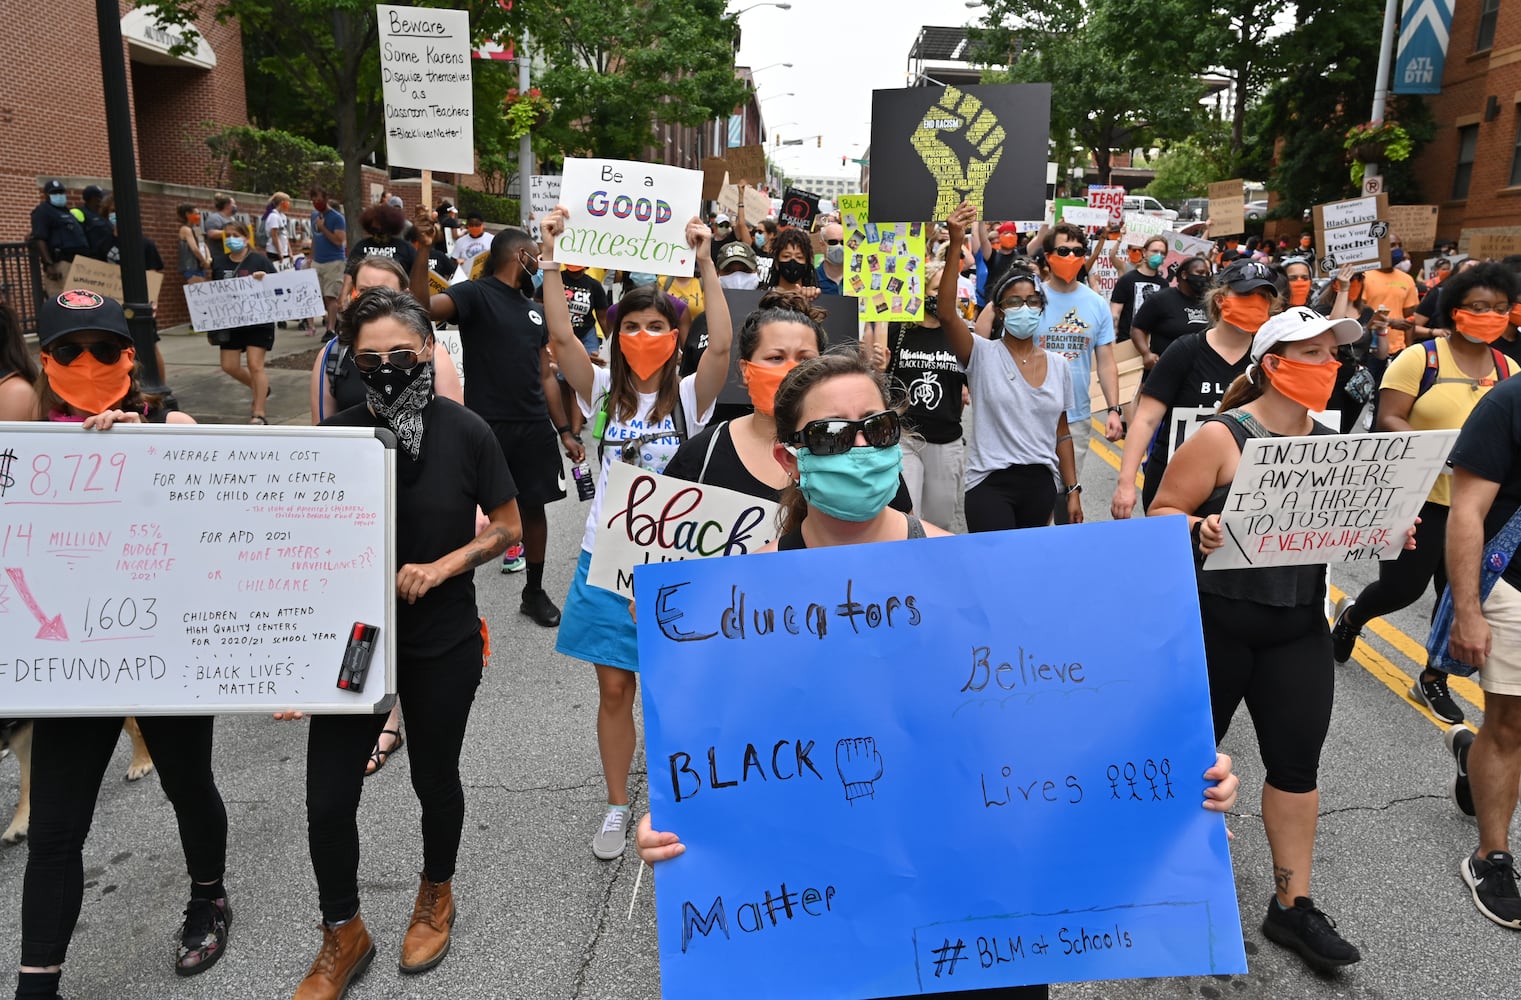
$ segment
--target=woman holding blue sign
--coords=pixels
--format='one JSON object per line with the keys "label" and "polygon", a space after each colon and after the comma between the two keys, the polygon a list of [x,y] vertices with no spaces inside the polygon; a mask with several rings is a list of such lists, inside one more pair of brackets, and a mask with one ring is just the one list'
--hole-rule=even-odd
{"label": "woman holding blue sign", "polygon": [[[1360,961],[1360,953],[1308,896],[1319,808],[1318,765],[1331,718],[1334,682],[1331,639],[1324,611],[1326,577],[1324,565],[1269,566],[1247,569],[1208,571],[1202,560],[1225,543],[1220,520],[1243,449],[1249,438],[1335,434],[1310,416],[1326,408],[1339,370],[1337,347],[1360,339],[1364,331],[1354,319],[1328,319],[1301,305],[1268,319],[1256,332],[1250,352],[1251,366],[1228,389],[1217,415],[1206,421],[1172,456],[1149,515],[1187,515],[1192,528],[1216,742],[1223,740],[1238,706],[1244,701],[1254,723],[1266,772],[1262,797],[1262,817],[1272,855],[1276,888],[1261,929],[1267,938],[1298,953],[1311,968],[1324,973]],[[1414,547],[1413,529],[1405,548]]]}
{"label": "woman holding blue sign", "polygon": [[560,205],[541,223],[545,313],[553,353],[567,385],[572,388],[597,440],[599,470],[576,573],[566,601],[556,651],[595,664],[599,686],[598,739],[608,791],[608,808],[592,841],[593,854],[604,861],[620,857],[626,846],[629,812],[627,784],[636,741],[633,707],[639,666],[636,631],[623,596],[586,584],[592,549],[611,462],[622,460],[657,473],[663,472],[682,442],[706,427],[728,375],[732,330],[724,293],[710,249],[711,231],[695,217],[687,224],[686,239],[695,252],[702,282],[709,341],[694,374],[679,376],[679,317],[671,299],[656,284],[634,288],[621,299],[608,343],[607,367],[594,365],[571,323],[559,263],[554,260],[555,241],[565,230],[569,212]]}

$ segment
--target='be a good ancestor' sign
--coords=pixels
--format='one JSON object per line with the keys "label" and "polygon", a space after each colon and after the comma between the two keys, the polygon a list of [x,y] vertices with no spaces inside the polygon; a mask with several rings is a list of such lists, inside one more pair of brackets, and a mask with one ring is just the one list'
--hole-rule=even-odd
{"label": "'be a good ancestor' sign", "polygon": [[377,13],[388,160],[392,165],[469,174],[474,172],[472,69],[468,12],[420,7],[377,5]]}
{"label": "'be a good ancestor' sign", "polygon": [[556,241],[556,256],[562,263],[688,277],[694,274],[696,255],[685,240],[687,223],[699,213],[703,172],[634,161],[566,158],[561,183],[561,201],[570,212],[565,233]]}

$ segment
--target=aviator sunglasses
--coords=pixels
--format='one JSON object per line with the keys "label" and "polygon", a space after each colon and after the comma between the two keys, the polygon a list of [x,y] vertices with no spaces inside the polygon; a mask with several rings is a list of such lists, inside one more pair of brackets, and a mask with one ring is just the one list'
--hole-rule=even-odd
{"label": "aviator sunglasses", "polygon": [[807,448],[813,455],[826,456],[843,454],[853,448],[858,434],[863,434],[869,447],[884,448],[900,443],[901,426],[898,414],[891,410],[883,410],[858,420],[832,419],[815,420],[806,424],[789,439],[790,444]]}
{"label": "aviator sunglasses", "polygon": [[87,351],[93,355],[99,363],[106,365],[114,365],[120,360],[124,347],[117,341],[102,341],[90,344],[64,343],[52,348],[48,351],[49,355],[60,364],[66,366],[70,365]]}
{"label": "aviator sunglasses", "polygon": [[399,370],[409,371],[419,363],[421,352],[413,349],[400,349],[387,352],[359,352],[354,355],[354,365],[360,372],[374,372],[386,363]]}

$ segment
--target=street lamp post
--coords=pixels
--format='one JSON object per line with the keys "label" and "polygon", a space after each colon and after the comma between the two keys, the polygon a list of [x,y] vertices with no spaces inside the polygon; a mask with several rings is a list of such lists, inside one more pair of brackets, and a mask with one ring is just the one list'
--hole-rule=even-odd
{"label": "street lamp post", "polygon": [[751,5],[733,13],[733,17],[737,18],[741,15],[751,10],[766,7],[774,7],[785,11],[791,9],[791,3],[785,2],[764,2]]}
{"label": "street lamp post", "polygon": [[759,68],[750,70],[752,75],[777,67],[789,68],[793,68],[793,63],[789,62],[777,62]]}

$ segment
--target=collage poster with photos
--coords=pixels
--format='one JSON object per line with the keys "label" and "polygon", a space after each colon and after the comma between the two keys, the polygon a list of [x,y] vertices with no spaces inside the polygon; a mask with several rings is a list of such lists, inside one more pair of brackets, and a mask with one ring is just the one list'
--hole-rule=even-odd
{"label": "collage poster with photos", "polygon": [[926,288],[924,275],[925,226],[922,222],[881,223],[868,221],[868,195],[846,195],[838,200],[844,239],[845,255],[844,294],[858,298],[860,318],[869,321],[919,321],[923,319]]}

